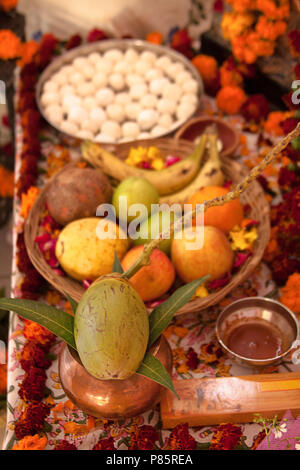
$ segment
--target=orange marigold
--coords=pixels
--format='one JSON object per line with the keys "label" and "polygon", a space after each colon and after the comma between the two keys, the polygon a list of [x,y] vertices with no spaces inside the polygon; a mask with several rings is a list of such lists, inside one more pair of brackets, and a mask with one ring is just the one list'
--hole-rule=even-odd
{"label": "orange marigold", "polygon": [[39,189],[37,187],[31,186],[26,193],[22,193],[21,198],[21,200],[20,215],[26,219],[37,197],[39,193]]}
{"label": "orange marigold", "polygon": [[214,80],[217,74],[218,69],[218,65],[216,60],[214,57],[202,54],[198,54],[200,55],[195,56],[192,60],[193,65],[195,66],[202,78],[204,82],[204,83],[208,83],[213,80]]}
{"label": "orange marigold", "polygon": [[0,395],[5,395],[7,390],[7,364],[0,364]]}
{"label": "orange marigold", "polygon": [[242,13],[233,12],[229,13],[224,13],[221,24],[222,33],[225,39],[231,40],[238,36],[242,35],[246,31],[251,27],[253,23],[255,18],[253,14],[247,13]]}
{"label": "orange marigold", "polygon": [[33,40],[25,42],[21,46],[21,59],[16,63],[21,67],[22,67],[27,64],[30,63],[37,52],[39,48],[39,44]]}
{"label": "orange marigold", "polygon": [[37,434],[36,434],[32,436],[26,436],[13,446],[12,450],[43,450],[46,446],[47,442],[47,438],[43,436],[44,437],[41,437]]}
{"label": "orange marigold", "polygon": [[0,166],[0,196],[3,197],[13,197],[14,189],[14,173],[8,170],[3,166]]}
{"label": "orange marigold", "polygon": [[17,57],[20,57],[21,53],[21,42],[17,35],[10,30],[7,30],[3,29],[5,30],[0,30],[0,59],[6,60],[11,59],[13,59]]}
{"label": "orange marigold", "polygon": [[146,41],[150,42],[151,43],[159,45],[162,44],[163,40],[163,37],[161,33],[159,32],[150,32],[146,37]]}
{"label": "orange marigold", "polygon": [[295,313],[300,313],[300,273],[295,273],[289,276],[287,283],[281,290],[281,296],[280,301],[289,308]]}
{"label": "orange marigold", "polygon": [[17,6],[18,2],[18,0],[0,0],[0,6],[3,10],[7,12],[11,10]]}
{"label": "orange marigold", "polygon": [[220,69],[220,79],[221,85],[222,87],[231,86],[242,86],[243,84],[243,77],[241,73],[235,68],[229,68],[226,63],[227,62],[224,62]]}
{"label": "orange marigold", "polygon": [[40,343],[42,346],[47,347],[51,344],[52,344],[55,338],[55,337],[52,333],[42,326],[36,323],[29,320],[25,320],[24,325],[23,334],[28,341],[32,341],[38,343]]}
{"label": "orange marigold", "polygon": [[242,105],[247,98],[245,93],[240,87],[236,86],[226,86],[221,89],[216,96],[216,100],[218,108],[222,111],[230,115],[238,113]]}
{"label": "orange marigold", "polygon": [[255,9],[257,0],[226,0],[226,2],[232,6],[235,11],[242,13],[248,10]]}
{"label": "orange marigold", "polygon": [[287,118],[289,113],[278,111],[274,111],[270,113],[269,113],[268,117],[264,124],[264,127],[265,131],[271,134],[279,136],[283,135],[283,130],[280,124],[282,122]]}
{"label": "orange marigold", "polygon": [[261,16],[258,21],[256,25],[256,32],[260,35],[262,39],[273,41],[275,40],[286,31],[287,25],[287,23],[283,21],[277,20],[279,21],[272,21],[267,18],[268,17],[262,16]]}

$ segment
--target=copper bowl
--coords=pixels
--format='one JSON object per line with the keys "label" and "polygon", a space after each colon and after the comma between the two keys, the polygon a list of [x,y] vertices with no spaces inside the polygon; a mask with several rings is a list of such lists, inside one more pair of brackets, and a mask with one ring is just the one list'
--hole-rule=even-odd
{"label": "copper bowl", "polygon": [[215,117],[209,117],[199,116],[188,121],[176,132],[175,136],[175,140],[182,139],[188,140],[194,142],[204,131],[209,125],[215,124],[217,128],[219,138],[222,143],[222,149],[220,152],[221,157],[227,157],[233,155],[237,148],[240,142],[239,137],[239,133],[235,129],[235,128],[222,119]]}
{"label": "copper bowl", "polygon": [[[160,401],[160,395],[162,387],[157,383],[143,376],[136,374],[124,380],[99,380],[90,375],[83,366],[76,351],[65,344],[62,349],[59,356],[59,374],[61,383],[64,390],[69,399],[80,409],[92,416],[115,420],[133,417],[138,415],[151,408]],[[172,371],[172,353],[169,344],[163,335],[154,343],[150,350],[151,354],[158,358],[170,374]]]}
{"label": "copper bowl", "polygon": [[[262,297],[248,297],[236,301],[227,306],[221,313],[218,318],[216,324],[216,336],[224,352],[233,360],[241,365],[258,368],[278,364],[292,351],[299,335],[299,326],[297,318],[289,309],[279,302],[274,300]],[[282,341],[282,352],[276,356],[264,359],[255,359],[239,355],[230,349],[228,345],[228,340],[232,331],[238,326],[253,322],[253,320],[270,327],[277,332]]]}

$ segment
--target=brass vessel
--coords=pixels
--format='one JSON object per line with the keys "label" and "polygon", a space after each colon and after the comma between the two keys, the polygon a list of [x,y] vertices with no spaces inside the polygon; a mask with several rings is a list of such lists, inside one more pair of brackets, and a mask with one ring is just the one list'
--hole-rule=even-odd
{"label": "brass vessel", "polygon": [[[153,407],[160,399],[160,394],[163,387],[151,380],[138,374],[134,374],[130,377],[124,380],[99,380],[90,375],[83,366],[76,351],[64,344],[59,356],[59,374],[61,383],[64,390],[69,399],[79,408],[92,416],[115,420],[132,417],[136,416]],[[170,374],[172,371],[172,352],[168,342],[163,335],[154,343],[149,352],[160,360]]]}

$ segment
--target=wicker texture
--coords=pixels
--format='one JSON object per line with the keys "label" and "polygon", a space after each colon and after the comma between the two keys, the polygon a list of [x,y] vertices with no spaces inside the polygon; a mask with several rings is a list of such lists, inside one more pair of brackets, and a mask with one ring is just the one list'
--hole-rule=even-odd
{"label": "wicker texture", "polygon": [[[240,199],[243,204],[248,204],[251,208],[249,217],[259,221],[258,232],[258,238],[254,244],[253,253],[226,286],[204,298],[198,298],[190,302],[177,312],[177,315],[194,312],[198,312],[204,308],[217,304],[234,288],[247,279],[261,260],[269,239],[270,233],[269,207],[262,188],[255,180],[242,194]],[[26,246],[30,260],[41,275],[54,287],[62,293],[67,293],[78,302],[85,290],[79,282],[67,276],[58,276],[46,262],[38,246],[34,241],[40,232],[40,218],[44,209],[48,189],[51,183],[51,179],[42,189],[33,206],[26,220],[24,233]],[[194,149],[194,145],[187,141],[176,141],[172,139],[157,139],[150,142],[166,154],[175,154],[187,157]],[[227,178],[235,184],[241,181],[247,172],[240,164],[229,158],[222,158],[223,171]],[[105,146],[109,150],[114,151],[119,158],[126,158],[129,148],[135,145],[149,145],[149,141],[139,141],[135,143],[122,144],[117,146]],[[68,164],[61,172],[67,171],[73,164]]]}

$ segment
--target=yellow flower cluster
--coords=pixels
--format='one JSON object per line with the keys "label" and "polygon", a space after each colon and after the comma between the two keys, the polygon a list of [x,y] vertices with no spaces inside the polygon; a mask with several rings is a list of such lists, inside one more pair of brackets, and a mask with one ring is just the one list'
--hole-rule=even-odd
{"label": "yellow flower cluster", "polygon": [[155,170],[159,170],[163,169],[165,165],[164,162],[164,156],[158,148],[154,146],[147,147],[139,146],[140,147],[130,149],[128,156],[126,160],[126,163],[132,166],[143,167],[143,164],[149,164],[144,168],[150,168]]}
{"label": "yellow flower cluster", "polygon": [[246,250],[251,248],[254,242],[257,238],[257,227],[253,226],[249,231],[246,227],[235,226],[229,234],[229,235],[231,242],[231,246],[233,250],[242,250],[240,251]]}

